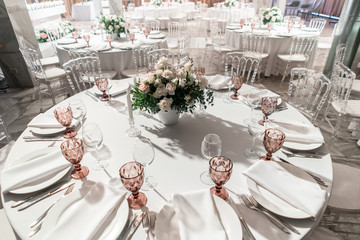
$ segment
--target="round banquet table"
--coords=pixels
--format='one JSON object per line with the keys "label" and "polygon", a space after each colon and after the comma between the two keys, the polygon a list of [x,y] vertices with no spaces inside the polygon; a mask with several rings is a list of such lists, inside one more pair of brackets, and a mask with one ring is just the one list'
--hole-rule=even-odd
{"label": "round banquet table", "polygon": [[[106,46],[108,45],[107,41],[102,38],[105,38],[105,33],[103,36],[100,34],[95,35],[91,35],[90,40],[90,48],[83,47],[78,51],[85,51],[89,49],[97,52],[101,63],[102,70],[112,70],[117,72],[117,78],[122,78],[121,71],[128,69],[133,69],[134,65],[132,49],[135,46],[156,45],[160,48],[167,48],[167,38],[157,39],[153,39],[151,35],[149,35],[147,40],[142,33],[136,33],[135,38],[134,45],[127,37],[125,38],[118,39],[113,38],[112,48],[108,50],[95,50],[99,46]],[[57,44],[57,52],[59,59],[61,65],[72,59],[71,58],[68,51],[70,50],[67,45],[63,45]],[[78,39],[78,42],[85,45],[86,43],[84,39]]]}
{"label": "round banquet table", "polygon": [[[254,29],[254,34],[258,34],[266,36],[264,52],[270,55],[265,59],[267,63],[264,67],[265,67],[264,72],[265,76],[275,75],[282,74],[286,66],[286,63],[281,63],[285,65],[277,68],[276,64],[280,64],[277,61],[277,54],[289,54],[292,40],[292,37],[298,35],[315,36],[319,37],[319,33],[314,31],[303,31],[299,29],[293,29],[289,35],[286,26],[278,26],[273,30],[272,30],[270,36],[267,29]],[[250,32],[250,28],[245,26],[243,30],[238,29],[234,29],[228,26],[225,32],[225,44],[235,48],[241,50],[243,41],[242,36],[245,32]],[[316,43],[309,56],[308,65],[310,69],[313,65],[315,60],[317,45]]]}
{"label": "round banquet table", "polygon": [[135,10],[135,15],[138,16],[143,16],[146,18],[163,18],[165,17],[170,18],[172,13],[187,13],[192,11],[195,10],[195,3],[193,2],[188,2],[180,4],[178,3],[173,3],[170,5],[162,4],[164,5],[159,7],[157,6],[152,5],[136,7]]}
{"label": "round banquet table", "polygon": [[207,9],[207,17],[212,18],[222,18],[225,16],[226,16],[230,19],[239,18],[240,21],[240,18],[255,18],[256,15],[255,10],[254,8],[234,8],[236,7],[229,8],[227,7],[219,8],[212,7]]}
{"label": "round banquet table", "polygon": [[[141,136],[151,139],[155,149],[155,160],[147,169],[148,175],[155,176],[158,182],[157,189],[159,194],[154,191],[145,191],[149,201],[146,206],[150,211],[158,213],[166,203],[160,194],[168,198],[174,193],[205,189],[210,188],[200,181],[199,175],[208,168],[208,161],[202,157],[200,148],[203,137],[209,133],[215,133],[220,136],[223,146],[222,154],[230,158],[234,163],[233,172],[231,178],[225,185],[239,193],[249,194],[246,182],[242,172],[258,160],[248,159],[243,155],[243,151],[251,145],[251,138],[243,121],[250,116],[250,108],[241,102],[224,103],[223,99],[227,94],[216,92],[214,106],[207,108],[207,118],[198,118],[189,114],[183,114],[176,125],[170,126],[165,126],[158,120],[157,116],[146,114],[135,114],[135,124],[141,131]],[[118,177],[118,170],[126,162],[133,161],[132,156],[133,145],[137,138],[129,138],[125,132],[129,127],[127,111],[121,112],[101,101],[97,101],[82,92],[58,104],[63,105],[74,99],[81,99],[87,107],[87,113],[85,123],[97,123],[103,132],[104,142],[99,154],[105,154],[110,162],[107,171],[114,177]],[[285,219],[299,231],[300,235],[283,233],[273,225],[263,216],[254,211],[247,208],[235,197],[234,199],[256,239],[301,239],[308,236],[322,218],[317,216],[316,220],[306,219]],[[28,239],[29,224],[38,216],[56,199],[60,197],[62,193],[44,200],[21,212],[11,206],[15,200],[24,199],[24,196],[1,192],[1,196],[4,204],[4,208],[12,226],[21,239]],[[291,158],[292,162],[304,169],[310,170],[323,178],[330,187],[325,188],[329,197],[332,184],[332,167],[330,155],[328,154],[319,159]],[[37,149],[47,148],[51,142],[37,142],[25,143],[23,137],[31,134],[27,128],[16,142],[9,155],[5,164],[5,168],[17,161],[20,157]],[[75,183],[75,191],[80,191],[87,186],[99,181],[108,181],[109,177],[102,171],[91,170],[91,165],[94,158],[91,152],[86,150],[81,164],[89,167],[90,171],[88,177],[82,180],[70,180]],[[309,123],[307,119],[293,107],[289,106],[287,110],[275,112],[269,118],[274,119],[284,119],[301,121]],[[46,234],[45,229],[30,239],[40,239]],[[259,140],[256,145],[258,150],[265,154],[262,144]],[[112,100],[126,102],[126,97],[122,95]],[[81,223],[81,231],[86,231],[85,223]],[[327,204],[327,199],[319,214],[322,214]],[[60,142],[56,142],[53,148],[59,148]],[[51,113],[56,106],[47,111]],[[88,213],[90,217],[95,213]]]}

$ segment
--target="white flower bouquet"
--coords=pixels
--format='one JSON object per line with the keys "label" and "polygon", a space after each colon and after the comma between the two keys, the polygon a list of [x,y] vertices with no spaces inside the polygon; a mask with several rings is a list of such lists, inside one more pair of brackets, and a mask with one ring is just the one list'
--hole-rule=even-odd
{"label": "white flower bouquet", "polygon": [[271,8],[268,8],[263,14],[263,23],[264,25],[271,22],[272,23],[278,23],[282,22],[282,17],[281,10],[279,8],[275,7]]}
{"label": "white flower bouquet", "polygon": [[163,2],[161,1],[163,0],[151,0],[151,4],[154,5],[161,6]]}
{"label": "white flower bouquet", "polygon": [[235,7],[238,1],[239,0],[227,0],[224,2],[224,6],[228,7],[233,6],[231,7]]}
{"label": "white flower bouquet", "polygon": [[99,28],[103,29],[108,32],[113,34],[117,34],[118,37],[120,37],[120,33],[128,33],[128,31],[126,28],[126,22],[124,19],[117,15],[101,15],[101,17],[99,23]]}
{"label": "white flower bouquet", "polygon": [[132,103],[133,108],[143,110],[153,114],[155,114],[162,110],[175,110],[179,113],[193,111],[196,103],[201,103],[206,109],[206,104],[210,104],[213,105],[213,92],[204,88],[208,85],[207,79],[203,76],[197,75],[191,59],[181,67],[172,67],[169,63],[167,58],[163,57],[162,56],[155,66],[155,70],[146,74],[133,88],[131,92],[133,94]]}

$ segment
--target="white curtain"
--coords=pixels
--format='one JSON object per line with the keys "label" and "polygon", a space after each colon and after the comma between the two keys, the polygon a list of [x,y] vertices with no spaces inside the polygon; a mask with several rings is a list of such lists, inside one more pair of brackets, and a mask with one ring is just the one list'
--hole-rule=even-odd
{"label": "white curtain", "polygon": [[124,17],[122,4],[122,0],[109,0],[109,4],[110,12],[111,15],[119,15],[123,17]]}

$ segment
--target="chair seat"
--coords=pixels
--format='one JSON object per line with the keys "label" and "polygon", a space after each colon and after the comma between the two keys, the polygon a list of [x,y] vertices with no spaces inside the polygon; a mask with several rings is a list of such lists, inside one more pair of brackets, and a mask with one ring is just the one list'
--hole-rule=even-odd
{"label": "chair seat", "polygon": [[40,59],[40,61],[41,65],[45,67],[51,65],[57,65],[61,64],[59,62],[59,58],[57,56],[53,56],[53,57],[44,58]]}
{"label": "chair seat", "polygon": [[245,58],[246,57],[257,58],[264,59],[262,58],[266,58],[270,55],[267,53],[251,53],[247,52],[249,53],[244,53]]}
{"label": "chair seat", "polygon": [[321,227],[317,227],[310,237],[309,240],[342,240],[337,235],[328,229]]}
{"label": "chair seat", "polygon": [[221,45],[223,46],[214,46],[214,50],[218,52],[228,52],[235,51],[236,49],[230,46],[226,45]]}
{"label": "chair seat", "polygon": [[47,81],[51,81],[58,78],[64,77],[66,74],[64,70],[60,68],[54,67],[52,68],[51,68],[44,70],[45,76],[43,75],[37,75],[36,77],[41,80],[45,80],[46,79]]}
{"label": "chair seat", "polygon": [[[360,118],[360,100],[348,100],[344,114],[347,116]],[[340,112],[341,110],[341,103],[337,101],[333,101],[335,102],[332,102],[332,105],[335,110],[335,111]]]}
{"label": "chair seat", "polygon": [[284,61],[291,61],[302,62],[306,62],[307,58],[306,59],[305,55],[297,54],[293,54],[295,55],[278,55],[279,58]]}
{"label": "chair seat", "polygon": [[146,71],[146,68],[145,67],[142,67],[135,69],[136,68],[132,69],[123,70],[121,73],[122,75],[128,78],[130,78],[135,76],[139,73],[137,72],[142,72]]}
{"label": "chair seat", "polygon": [[352,92],[360,93],[360,81],[359,79],[355,79],[353,82],[352,88]]}

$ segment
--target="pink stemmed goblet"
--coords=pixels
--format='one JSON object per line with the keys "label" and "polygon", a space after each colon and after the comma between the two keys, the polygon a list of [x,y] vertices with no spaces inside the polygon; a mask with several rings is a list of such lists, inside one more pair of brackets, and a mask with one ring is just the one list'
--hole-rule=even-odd
{"label": "pink stemmed goblet", "polygon": [[276,110],[277,102],[277,98],[271,97],[263,97],[261,100],[261,109],[264,115],[263,120],[260,120],[259,123],[260,125],[264,125],[267,121],[268,123],[268,116],[269,116]]}
{"label": "pink stemmed goblet", "polygon": [[150,32],[149,32],[147,28],[145,28],[144,31],[143,31],[146,38],[147,39]]}
{"label": "pink stemmed goblet", "polygon": [[212,179],[216,186],[211,188],[210,191],[213,194],[225,200],[226,200],[228,196],[228,192],[223,188],[221,187],[230,179],[232,172],[233,164],[231,160],[226,157],[222,156],[216,156],[212,158],[211,158],[209,162],[209,171],[211,179]]}
{"label": "pink stemmed goblet", "polygon": [[233,86],[234,90],[234,94],[230,96],[232,99],[236,100],[240,99],[238,97],[238,91],[242,86],[244,81],[244,77],[239,75],[233,74],[235,75],[233,75],[231,80],[234,87]]}
{"label": "pink stemmed goblet", "polygon": [[267,30],[268,28],[269,34],[270,34],[273,27],[273,24],[272,23],[268,23],[267,26]]}
{"label": "pink stemmed goblet", "polygon": [[76,136],[77,134],[78,133],[74,130],[72,130],[70,126],[72,122],[73,118],[73,114],[70,106],[59,107],[54,110],[54,113],[55,117],[59,123],[65,127],[66,127],[66,133],[62,136],[65,138],[72,138]]}
{"label": "pink stemmed goblet", "polygon": [[101,74],[95,78],[95,83],[98,88],[103,94],[103,96],[99,99],[102,101],[108,101],[110,100],[110,96],[107,93],[108,88],[109,90],[110,84],[110,78],[108,74]]}
{"label": "pink stemmed goblet", "polygon": [[240,28],[242,29],[244,27],[245,23],[245,19],[243,18],[241,18],[240,21]]}
{"label": "pink stemmed goblet", "polygon": [[205,67],[198,67],[196,70],[196,75],[199,76],[203,77],[205,74],[205,69],[206,71]]}
{"label": "pink stemmed goblet", "polygon": [[92,27],[91,28],[94,34],[95,36],[96,34],[96,30],[97,26],[94,24],[90,26]]}
{"label": "pink stemmed goblet", "polygon": [[79,32],[75,31],[71,33],[73,34],[72,35],[73,37],[76,41],[77,44],[78,40],[78,33]]}
{"label": "pink stemmed goblet", "polygon": [[89,34],[85,34],[84,37],[85,42],[86,40],[87,46],[88,47],[90,47],[89,43],[90,39],[90,35]]}
{"label": "pink stemmed goblet", "polygon": [[146,205],[147,201],[147,198],[145,194],[139,191],[144,181],[144,167],[140,163],[134,162],[129,162],[125,164],[120,168],[119,173],[121,180],[123,184],[126,189],[132,192],[132,193],[128,198],[127,200],[130,208],[133,209],[139,209]]}
{"label": "pink stemmed goblet", "polygon": [[290,33],[293,27],[293,24],[292,23],[288,23],[288,33]]}
{"label": "pink stemmed goblet", "polygon": [[255,28],[256,24],[255,22],[251,22],[251,31],[252,33]]}
{"label": "pink stemmed goblet", "polygon": [[129,33],[129,37],[133,45],[135,38],[135,34],[133,33]]}
{"label": "pink stemmed goblet", "polygon": [[112,47],[111,44],[111,43],[113,39],[112,35],[111,34],[107,34],[109,35],[106,35],[106,38],[109,44],[110,48]]}
{"label": "pink stemmed goblet", "polygon": [[66,159],[68,161],[73,164],[74,164],[75,168],[71,173],[71,177],[74,179],[81,179],[87,176],[89,172],[89,169],[85,166],[81,166],[80,163],[83,157],[84,151],[83,141],[82,140],[78,138],[73,138],[75,139],[69,139],[64,141],[60,146],[63,155]]}
{"label": "pink stemmed goblet", "polygon": [[264,156],[260,157],[260,160],[264,160],[268,161],[270,160],[274,161],[274,158],[272,158],[272,154],[279,150],[283,145],[285,138],[285,134],[281,131],[277,129],[271,128],[266,130],[265,131],[263,140],[263,144],[267,152],[266,156]]}

